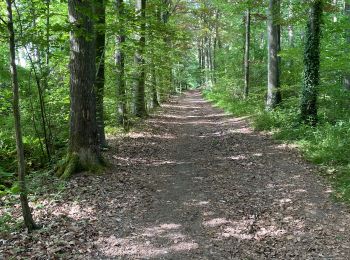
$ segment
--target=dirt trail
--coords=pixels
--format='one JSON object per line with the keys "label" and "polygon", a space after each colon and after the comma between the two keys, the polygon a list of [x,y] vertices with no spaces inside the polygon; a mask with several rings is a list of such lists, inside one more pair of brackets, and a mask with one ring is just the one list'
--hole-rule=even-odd
{"label": "dirt trail", "polygon": [[59,257],[66,259],[278,259],[350,259],[350,213],[349,208],[331,199],[330,189],[321,178],[316,175],[312,166],[300,159],[296,152],[274,142],[268,137],[252,131],[244,119],[227,116],[220,110],[203,100],[199,92],[193,91],[174,99],[147,120],[145,127],[124,137],[110,140],[112,148],[108,153],[112,166],[108,174],[101,176],[80,176],[70,181],[69,192],[63,199],[41,201],[41,207],[35,209],[35,216],[45,228],[33,235],[18,234],[4,242],[3,258],[10,258],[12,250],[16,250],[17,256],[43,259]]}
{"label": "dirt trail", "polygon": [[[149,191],[151,199],[145,200],[135,217],[126,226],[133,227],[131,231],[124,227],[123,232],[100,242],[100,252],[109,257],[175,259],[350,259],[350,247],[349,238],[350,214],[347,208],[332,201],[330,197],[330,188],[323,184],[321,179],[312,173],[313,168],[299,158],[295,152],[275,143],[265,136],[251,131],[245,120],[228,116],[202,99],[199,92],[189,92],[185,96],[175,99],[147,121],[148,128],[145,133],[134,134],[131,138],[134,142],[123,141],[124,156],[138,147],[149,146],[146,150],[141,150],[128,160],[128,167],[132,167],[134,174],[142,176],[141,180]],[[125,158],[120,158],[119,165],[125,164]]]}

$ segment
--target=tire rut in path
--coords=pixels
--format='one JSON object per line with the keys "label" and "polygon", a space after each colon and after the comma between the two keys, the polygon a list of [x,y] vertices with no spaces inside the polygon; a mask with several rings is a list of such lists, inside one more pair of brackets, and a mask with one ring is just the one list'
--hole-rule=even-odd
{"label": "tire rut in path", "polygon": [[[151,116],[146,122],[147,128],[122,141],[124,153],[136,150],[126,166],[145,186],[145,203],[136,208],[132,215],[122,217],[129,220],[119,231],[109,231],[113,239],[108,239],[96,244],[99,253],[94,257],[103,258],[146,259],[284,259],[350,259],[349,208],[330,199],[330,189],[321,178],[314,173],[315,168],[301,159],[296,152],[282,145],[274,143],[269,137],[252,131],[249,127],[245,119],[229,117],[203,100],[199,92],[192,91],[169,102],[156,114]],[[119,165],[124,162],[117,159],[115,163]]]}

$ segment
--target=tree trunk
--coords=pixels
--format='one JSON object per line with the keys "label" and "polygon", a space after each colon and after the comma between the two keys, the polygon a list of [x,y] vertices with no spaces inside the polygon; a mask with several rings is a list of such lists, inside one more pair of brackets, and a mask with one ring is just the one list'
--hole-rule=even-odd
{"label": "tree trunk", "polygon": [[210,35],[209,38],[209,42],[208,51],[209,61],[210,75],[209,73],[210,79],[210,86],[212,87],[214,83],[214,50],[213,39]]}
{"label": "tree trunk", "polygon": [[271,110],[275,108],[281,101],[279,73],[279,60],[278,56],[280,37],[278,21],[280,16],[280,0],[269,0],[268,17],[268,89],[266,107],[267,110]]}
{"label": "tree trunk", "polygon": [[155,108],[160,106],[158,99],[157,88],[157,82],[156,69],[155,64],[152,64],[152,96],[152,107]]}
{"label": "tree trunk", "polygon": [[[50,4],[51,0],[46,0],[46,40],[45,61],[45,68],[43,80],[44,80],[44,89],[47,90],[49,89],[50,66],[51,49],[50,48],[50,18],[51,14],[50,9]],[[52,144],[53,137],[51,127],[52,127],[51,118],[50,108],[49,105],[46,114],[47,123],[48,137],[50,148],[51,149],[53,149]],[[51,159],[50,157],[49,155],[49,159]]]}
{"label": "tree trunk", "polygon": [[[165,25],[168,24],[171,15],[170,10],[172,4],[172,0],[162,0],[162,8],[163,10],[161,15],[163,24]],[[172,90],[174,93],[174,87],[176,90],[176,86],[174,84],[173,65],[171,59],[167,59],[166,62],[168,66],[168,72],[166,76],[166,80],[167,79],[169,83],[168,84],[170,88],[169,88],[171,93]],[[172,47],[172,42],[171,37],[168,33],[163,37],[163,41],[166,43],[166,46],[170,52]]]}
{"label": "tree trunk", "polygon": [[125,5],[123,0],[116,0],[116,6],[118,13],[119,25],[119,29],[117,37],[117,48],[116,55],[117,81],[118,107],[118,123],[123,126],[126,131],[128,127],[127,104],[126,88],[125,75],[125,57],[124,46],[126,39],[124,26],[125,26]]}
{"label": "tree trunk", "polygon": [[134,59],[135,64],[136,68],[135,81],[135,85],[134,89],[135,93],[134,100],[135,111],[135,116],[139,117],[143,117],[147,116],[145,101],[145,82],[146,76],[145,69],[144,52],[146,40],[145,37],[146,23],[145,25],[146,11],[146,0],[136,0],[136,11],[140,21],[139,39],[137,48]]}
{"label": "tree trunk", "polygon": [[220,38],[219,22],[220,20],[220,11],[218,10],[216,10],[215,17],[215,34],[213,54],[213,62],[214,78],[214,82],[216,85],[217,79],[217,73],[219,69],[219,64],[217,59],[217,55],[218,51],[221,47]]}
{"label": "tree trunk", "polygon": [[250,25],[251,23],[250,18],[251,14],[249,8],[246,12],[245,31],[245,43],[244,62],[244,98],[246,99],[248,98],[249,90],[249,78],[250,60],[249,62],[250,56]]}
{"label": "tree trunk", "polygon": [[106,6],[105,0],[97,0],[96,5],[97,26],[96,35],[96,63],[97,69],[95,85],[96,97],[96,115],[99,143],[101,147],[106,147],[107,145],[105,133],[104,114],[104,106],[103,102],[104,98],[105,73],[105,29],[106,23],[105,8],[105,4]]}
{"label": "tree trunk", "polygon": [[209,84],[210,63],[209,50],[209,42],[207,34],[204,38],[204,57],[205,65],[204,63],[205,75],[205,84],[207,88]]}
{"label": "tree trunk", "polygon": [[205,49],[205,43],[204,36],[201,41],[201,47],[202,64],[201,66],[202,70],[202,74],[203,82],[201,83],[205,84],[205,66],[206,62]]}
{"label": "tree trunk", "polygon": [[[47,118],[45,96],[45,92],[48,88],[48,78],[46,78],[46,71],[43,71],[42,66],[42,61],[41,57],[42,53],[41,53],[38,45],[33,45],[29,52],[27,45],[25,45],[26,52],[34,72],[35,79],[37,87],[39,101],[40,107],[41,127],[45,145],[47,158],[50,162],[51,158],[51,147],[50,143],[51,143],[50,139],[49,131],[50,133],[49,127],[47,123]],[[31,6],[30,10],[32,17],[32,25],[35,29],[37,26],[36,20],[37,18],[35,6],[33,2],[31,2]],[[49,17],[49,4],[50,3],[46,2],[47,12],[47,17]],[[47,18],[46,23],[46,27],[47,35],[49,29],[48,24],[49,20]],[[21,16],[20,18],[20,26],[22,26]],[[35,59],[33,59],[31,55],[34,55]],[[46,34],[46,38],[48,37]]]}
{"label": "tree trunk", "polygon": [[309,19],[307,26],[306,35],[306,41],[304,53],[304,76],[302,92],[301,103],[301,118],[303,122],[313,125],[317,124],[317,100],[319,81],[320,55],[320,42],[321,28],[322,6],[322,0],[316,0],[311,6],[310,10]]}
{"label": "tree trunk", "polygon": [[197,41],[198,55],[198,64],[199,80],[199,84],[201,87],[202,83],[202,57],[201,52],[202,54],[201,45],[201,39],[197,39],[198,43]]}
{"label": "tree trunk", "polygon": [[[294,28],[293,24],[289,24],[291,25],[288,25],[288,40],[289,48],[293,48],[295,47],[294,40],[295,36],[294,35]],[[288,19],[292,19],[293,15],[293,13],[292,0],[289,0],[288,5],[289,5],[288,12]],[[290,58],[287,63],[288,68],[290,71],[293,67],[293,59]]]}
{"label": "tree trunk", "polygon": [[71,101],[70,108],[70,136],[68,157],[66,160],[66,164],[63,169],[58,172],[63,178],[67,178],[74,173],[83,170],[98,170],[102,162],[100,151],[96,118],[96,97],[94,85],[96,69],[95,56],[95,46],[93,18],[85,13],[93,14],[93,0],[84,1],[78,0],[68,0],[69,19],[73,29],[70,33],[70,43],[71,47],[70,60],[70,97]]}
{"label": "tree trunk", "polygon": [[[350,90],[350,73],[348,72],[344,75],[343,80],[343,85],[345,89]],[[348,19],[349,21],[350,19],[350,3],[346,2],[345,3],[345,13]],[[349,46],[350,46],[350,29],[346,29],[346,41]]]}
{"label": "tree trunk", "polygon": [[34,222],[32,217],[31,210],[28,203],[27,192],[25,180],[25,161],[22,134],[20,114],[19,99],[19,88],[17,72],[16,59],[16,55],[15,38],[13,22],[12,9],[12,0],[6,0],[7,8],[7,12],[8,18],[7,25],[9,36],[10,63],[10,67],[12,83],[13,93],[13,109],[15,129],[16,147],[17,154],[18,160],[18,178],[20,193],[20,199],[25,226],[27,227],[28,231],[31,231],[37,227]]}

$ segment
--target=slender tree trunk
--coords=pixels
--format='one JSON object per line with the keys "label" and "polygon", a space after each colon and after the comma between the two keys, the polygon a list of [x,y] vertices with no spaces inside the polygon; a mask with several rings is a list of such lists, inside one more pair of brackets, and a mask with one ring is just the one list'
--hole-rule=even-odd
{"label": "slender tree trunk", "polygon": [[202,86],[205,84],[205,66],[206,62],[205,51],[204,38],[202,37],[199,42],[199,48],[200,72],[201,87]]}
{"label": "slender tree trunk", "polygon": [[[46,151],[48,160],[51,160],[51,147],[49,137],[49,127],[47,123],[47,118],[45,96],[45,90],[47,90],[48,85],[47,87],[46,71],[43,70],[42,65],[42,54],[39,49],[38,45],[34,45],[30,51],[27,50],[27,47],[25,47],[27,51],[27,55],[33,68],[38,94],[40,108],[41,124]],[[31,6],[30,10],[32,17],[32,25],[35,29],[37,26],[36,20],[37,18],[35,6],[33,2],[31,2]],[[22,27],[22,21],[20,17],[20,26]],[[46,1],[46,5],[49,11],[49,6]],[[33,55],[34,59],[30,56]],[[21,17],[19,13],[18,16]],[[45,29],[48,30],[48,27]]]}
{"label": "slender tree trunk", "polygon": [[125,75],[125,57],[124,46],[126,39],[124,25],[125,27],[125,4],[123,0],[116,0],[116,7],[118,12],[119,28],[117,39],[116,63],[117,73],[117,83],[118,105],[118,123],[122,125],[125,130],[127,130],[128,126],[127,105],[127,101]]}
{"label": "slender tree trunk", "polygon": [[[281,82],[281,65],[282,63],[281,56],[278,55],[278,68],[277,73],[278,71],[278,78],[277,76],[278,81],[277,85],[279,86],[279,90],[277,95],[277,104],[279,104],[280,103],[282,99],[280,90]],[[277,26],[277,36],[278,34],[277,41],[278,39],[277,46],[277,52],[280,53],[281,51],[281,26],[279,23]]]}
{"label": "slender tree trunk", "polygon": [[[350,72],[346,72],[343,78],[343,85],[345,89],[350,90]],[[348,20],[350,20],[350,4],[349,2],[345,2],[345,13],[347,17]],[[349,47],[350,45],[350,29],[346,29],[346,41],[348,45]]]}
{"label": "slender tree trunk", "polygon": [[[45,61],[44,82],[44,89],[48,90],[49,88],[50,64],[51,51],[50,48],[50,18],[51,14],[50,9],[50,4],[51,0],[46,0],[46,40]],[[50,149],[51,150],[53,150],[52,141],[53,141],[53,137],[51,127],[52,127],[51,120],[50,106],[47,106],[47,109],[45,114],[46,116],[48,137],[49,147],[49,152],[51,153]]]}
{"label": "slender tree trunk", "polygon": [[210,68],[209,47],[208,37],[207,34],[204,38],[204,61],[205,79],[205,84],[207,88],[209,84],[209,72]]}
{"label": "slender tree trunk", "polygon": [[[47,155],[44,148],[44,144],[43,144],[40,131],[38,129],[35,116],[35,110],[33,102],[34,98],[33,92],[31,87],[32,83],[32,70],[30,70],[28,81],[28,93],[31,93],[29,97],[30,106],[31,110],[32,118],[33,128],[39,141],[40,148],[44,159]],[[43,159],[42,162],[43,163],[44,163]]]}
{"label": "slender tree trunk", "polygon": [[[288,25],[288,40],[289,48],[293,48],[295,47],[294,40],[294,28],[293,24],[289,24],[291,25]],[[289,5],[288,12],[288,17],[290,20],[293,16],[292,0],[289,0],[288,5]],[[287,63],[288,68],[291,70],[293,67],[293,59],[290,58]]]}
{"label": "slender tree trunk", "polygon": [[206,82],[206,61],[207,63],[206,58],[206,52],[205,37],[203,37],[202,42],[202,71],[203,83],[205,86]]}
{"label": "slender tree trunk", "polygon": [[[100,151],[96,118],[96,97],[94,85],[95,81],[96,66],[95,59],[95,45],[93,17],[89,14],[93,14],[93,0],[88,0],[84,1],[78,0],[69,0],[68,5],[69,17],[72,28],[70,35],[71,52],[70,55],[70,97],[71,101],[70,110],[70,131],[69,148],[67,161],[65,167],[57,173],[64,178],[70,177],[73,173],[83,170],[89,170],[93,171],[99,169],[102,162]],[[84,34],[80,33],[84,30]]]}
{"label": "slender tree trunk", "polygon": [[313,125],[317,124],[317,101],[319,81],[320,55],[320,47],[321,25],[321,20],[323,8],[322,4],[322,0],[317,0],[312,3],[310,10],[309,19],[307,26],[306,35],[306,41],[304,53],[304,76],[302,92],[301,103],[301,118],[303,122]]}
{"label": "slender tree trunk", "polygon": [[209,73],[210,79],[210,85],[213,86],[214,80],[214,48],[213,39],[210,35],[209,37],[209,44],[208,49],[209,55],[209,59],[210,75]]}
{"label": "slender tree trunk", "polygon": [[293,25],[289,25],[288,28],[288,38],[289,46],[293,48],[294,46],[294,29]]}
{"label": "slender tree trunk", "polygon": [[40,80],[39,76],[36,71],[35,64],[33,64],[32,63],[33,69],[35,72],[35,76],[38,93],[39,98],[40,110],[41,122],[42,126],[41,126],[43,133],[44,137],[44,141],[47,155],[47,157],[50,161],[51,159],[50,144],[49,137],[47,129],[48,129],[46,111],[46,106],[44,92]]}
{"label": "slender tree trunk", "polygon": [[20,114],[19,99],[19,88],[17,72],[16,59],[16,55],[15,38],[13,22],[12,9],[12,0],[6,0],[7,8],[7,12],[8,18],[7,25],[9,36],[10,63],[10,67],[12,83],[13,91],[13,109],[15,129],[16,142],[16,146],[18,161],[18,178],[20,193],[20,199],[25,226],[27,227],[28,231],[31,231],[37,227],[34,222],[32,217],[31,210],[28,203],[27,192],[25,180],[25,161],[22,134]]}
{"label": "slender tree trunk", "polygon": [[198,39],[198,64],[199,78],[199,82],[200,86],[201,86],[203,82],[202,77],[202,52],[201,39]]}
{"label": "slender tree trunk", "polygon": [[216,10],[215,17],[215,34],[213,54],[213,61],[214,79],[214,83],[218,82],[217,81],[217,73],[219,69],[219,64],[217,58],[217,54],[219,49],[221,48],[220,37],[219,23],[220,19],[220,11],[218,10]]}
{"label": "slender tree trunk", "polygon": [[[151,62],[150,66],[151,78],[151,107],[154,108],[159,107],[160,105],[158,97],[158,88],[157,69],[156,67],[157,57],[154,52],[155,49],[153,45],[151,48]],[[161,19],[161,11],[160,7],[156,7],[151,15],[160,23],[162,22]],[[150,42],[154,42],[156,40],[155,33],[152,29],[148,33],[149,40]]]}
{"label": "slender tree trunk", "polygon": [[249,90],[249,81],[250,57],[250,26],[251,22],[250,17],[251,16],[250,11],[248,8],[246,12],[245,31],[245,42],[244,61],[244,98],[246,99],[248,98]]}
{"label": "slender tree trunk", "polygon": [[96,95],[96,116],[98,132],[99,139],[99,143],[101,147],[106,147],[107,145],[105,133],[104,114],[104,103],[103,105],[104,97],[105,73],[105,37],[105,28],[106,24],[105,9],[105,4],[106,6],[105,0],[97,0],[96,3],[96,9],[95,7],[97,19],[96,42],[96,63],[97,69],[95,85]]}
{"label": "slender tree trunk", "polygon": [[156,68],[154,62],[152,65],[152,97],[152,104],[153,108],[161,106],[160,105],[158,100],[157,87],[157,81]]}
{"label": "slender tree trunk", "polygon": [[[334,13],[333,16],[333,21],[334,23],[338,21],[337,14],[338,13]],[[338,2],[338,0],[334,0],[332,1],[333,3],[334,8],[337,8]]]}
{"label": "slender tree trunk", "polygon": [[272,110],[281,102],[280,85],[279,75],[280,75],[279,60],[278,56],[280,37],[278,21],[280,16],[280,0],[269,0],[268,17],[268,89],[266,107],[267,110]]}
{"label": "slender tree trunk", "polygon": [[147,116],[145,101],[145,83],[146,75],[145,70],[144,51],[146,42],[145,35],[146,26],[145,22],[146,14],[146,0],[136,0],[136,12],[139,17],[140,21],[140,26],[138,46],[135,55],[134,59],[136,68],[135,81],[135,98],[134,102],[135,108],[135,116],[139,117],[143,117]]}
{"label": "slender tree trunk", "polygon": [[[162,8],[163,10],[161,16],[162,21],[164,25],[167,25],[169,21],[171,13],[170,14],[171,3],[172,5],[172,0],[162,0]],[[170,89],[170,92],[176,90],[176,86],[174,85],[173,66],[171,59],[166,60],[166,62],[168,66],[168,72],[166,78],[168,80],[168,84]],[[164,41],[169,51],[171,51],[172,45],[172,40],[170,35],[169,34],[165,34],[164,38],[163,36],[163,41]]]}

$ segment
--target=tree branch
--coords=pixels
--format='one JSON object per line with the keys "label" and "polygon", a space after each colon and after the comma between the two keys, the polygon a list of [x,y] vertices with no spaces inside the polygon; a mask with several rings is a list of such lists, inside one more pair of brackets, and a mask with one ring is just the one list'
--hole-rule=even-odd
{"label": "tree branch", "polygon": [[7,23],[0,15],[0,21],[4,23],[6,26],[7,24]]}

